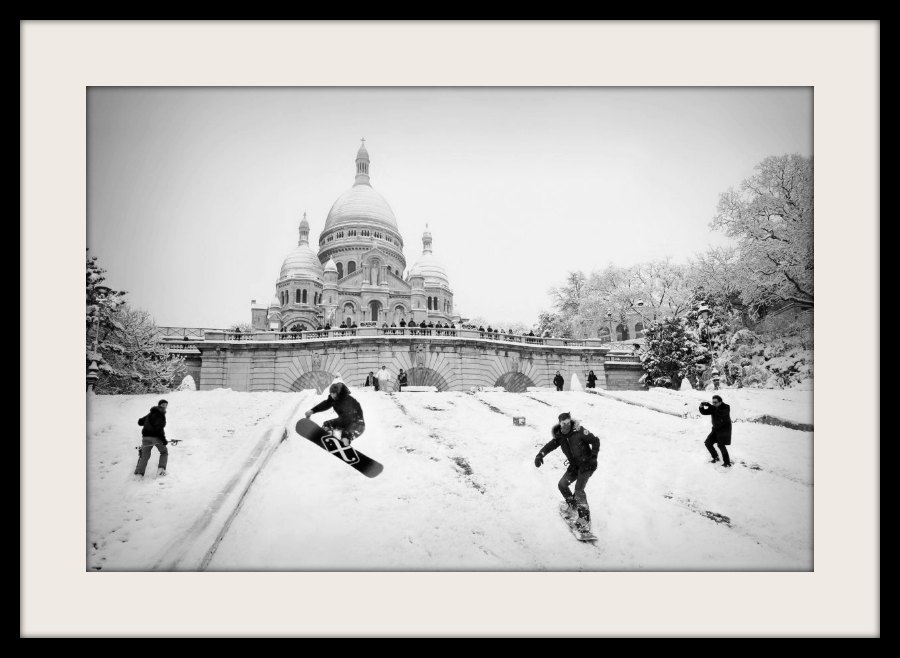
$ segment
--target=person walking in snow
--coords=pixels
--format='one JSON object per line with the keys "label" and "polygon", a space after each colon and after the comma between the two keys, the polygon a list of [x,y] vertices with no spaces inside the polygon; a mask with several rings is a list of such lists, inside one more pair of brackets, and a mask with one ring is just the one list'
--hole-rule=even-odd
{"label": "person walking in snow", "polygon": [[166,414],[168,402],[163,399],[158,402],[156,406],[152,407],[147,415],[138,419],[138,425],[142,426],[142,442],[137,463],[134,474],[136,479],[143,479],[153,446],[159,451],[159,458],[157,476],[165,476],[168,457],[167,440],[165,436]]}
{"label": "person walking in snow", "polygon": [[719,457],[713,445],[717,445],[722,453],[723,467],[728,467],[732,466],[729,454],[726,447],[731,444],[732,421],[730,417],[730,406],[724,403],[720,395],[712,395],[712,403],[701,402],[699,409],[700,415],[711,415],[712,429],[705,441],[705,445],[712,458],[711,463],[719,462]]}
{"label": "person walking in snow", "polygon": [[557,391],[563,391],[564,380],[559,371],[557,371],[555,376],[553,382],[556,387]]}
{"label": "person walking in snow", "polygon": [[597,378],[593,370],[590,370],[587,376],[587,386],[592,389],[596,387],[595,385]]}
{"label": "person walking in snow", "polygon": [[[590,531],[590,512],[585,490],[588,481],[598,467],[599,439],[571,417],[570,413],[564,412],[558,415],[559,422],[551,429],[552,439],[541,448],[534,461],[535,466],[539,468],[542,464],[545,456],[560,447],[568,462],[568,467],[558,483],[558,488],[565,501],[566,510],[571,519],[577,516],[575,524],[581,532]],[[569,487],[575,482],[574,494]]]}
{"label": "person walking in snow", "polygon": [[331,408],[338,414],[338,418],[327,420],[321,425],[323,429],[332,430],[346,447],[365,431],[365,425],[362,408],[357,400],[351,396],[348,388],[343,382],[335,382],[330,385],[328,397],[304,413],[308,420],[313,414],[321,412]]}

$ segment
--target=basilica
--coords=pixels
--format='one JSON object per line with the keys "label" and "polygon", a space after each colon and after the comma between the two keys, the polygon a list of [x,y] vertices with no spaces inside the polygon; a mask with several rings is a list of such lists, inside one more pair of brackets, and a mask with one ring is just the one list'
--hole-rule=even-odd
{"label": "basilica", "polygon": [[314,252],[309,243],[310,226],[305,214],[300,222],[298,244],[284,259],[275,287],[275,295],[268,307],[255,304],[250,307],[253,331],[300,331],[373,322],[387,325],[413,322],[460,323],[460,317],[454,312],[453,295],[446,271],[432,251],[432,237],[427,226],[422,238],[422,254],[409,270],[403,251],[404,242],[392,209],[387,202],[372,186],[370,180],[370,160],[364,140],[356,155],[354,184],[335,200],[325,220],[318,242],[318,250]]}

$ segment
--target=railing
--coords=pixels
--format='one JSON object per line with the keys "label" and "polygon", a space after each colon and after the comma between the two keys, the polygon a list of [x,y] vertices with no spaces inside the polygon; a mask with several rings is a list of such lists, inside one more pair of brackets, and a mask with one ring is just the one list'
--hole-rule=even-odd
{"label": "railing", "polygon": [[538,346],[587,348],[604,348],[604,343],[598,339],[571,339],[547,338],[482,331],[475,329],[424,327],[395,327],[361,326],[356,328],[311,330],[295,332],[243,332],[215,331],[207,332],[206,341],[274,342],[320,340],[325,339],[344,339],[356,337],[382,337],[399,338],[406,337],[457,338]]}
{"label": "railing", "polygon": [[214,332],[223,331],[220,329],[210,329],[191,327],[156,327],[162,337],[173,337],[185,339],[198,339],[203,340],[205,331],[210,331]]}

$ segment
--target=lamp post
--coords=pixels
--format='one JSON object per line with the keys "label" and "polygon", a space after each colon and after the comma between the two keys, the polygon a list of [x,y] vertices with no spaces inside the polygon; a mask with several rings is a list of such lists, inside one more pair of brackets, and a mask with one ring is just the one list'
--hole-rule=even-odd
{"label": "lamp post", "polygon": [[698,313],[700,317],[700,329],[701,339],[706,343],[710,360],[710,366],[712,369],[712,376],[714,380],[714,388],[718,389],[719,378],[718,377],[719,373],[714,366],[714,361],[711,346],[711,342],[709,332],[707,325],[711,312],[707,305],[703,304],[698,308]]}
{"label": "lamp post", "polygon": [[[635,307],[641,318],[642,322],[642,328],[641,333],[643,334],[646,329],[646,321],[640,309],[644,306],[643,300],[637,300]],[[634,338],[639,338],[636,334]]]}
{"label": "lamp post", "polygon": [[612,315],[613,315],[611,311],[607,311],[606,315],[608,320],[609,326],[610,331],[609,336],[610,341],[614,340],[613,339],[612,320]]}
{"label": "lamp post", "polygon": [[[93,393],[94,387],[99,378],[99,368],[96,361],[93,357],[88,369],[86,377],[87,392]],[[99,316],[95,315],[93,320],[94,330],[94,338],[92,356],[96,355],[98,345],[99,323]]]}

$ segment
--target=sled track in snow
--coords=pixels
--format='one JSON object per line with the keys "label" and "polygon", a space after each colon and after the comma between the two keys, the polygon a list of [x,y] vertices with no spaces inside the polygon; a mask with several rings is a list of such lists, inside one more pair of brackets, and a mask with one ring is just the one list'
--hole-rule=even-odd
{"label": "sled track in snow", "polygon": [[[466,457],[451,454],[456,450],[456,445],[447,440],[443,436],[409,413],[407,409],[399,400],[392,396],[393,400],[405,417],[415,424],[424,429],[428,430],[428,435],[435,443],[443,448],[445,452],[452,453],[445,458],[453,464],[458,476],[467,486],[472,488],[484,495],[486,491],[486,487],[474,477],[474,472]],[[424,408],[431,410],[439,410],[428,406]],[[408,452],[413,452],[413,449],[403,448]]]}
{"label": "sled track in snow", "polygon": [[792,554],[779,547],[763,541],[758,537],[743,529],[729,517],[725,515],[705,509],[693,499],[686,497],[676,495],[671,491],[669,491],[662,496],[672,502],[687,510],[710,520],[745,538],[753,541],[758,545],[762,546],[764,545],[771,550],[785,557],[794,558]]}

